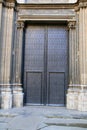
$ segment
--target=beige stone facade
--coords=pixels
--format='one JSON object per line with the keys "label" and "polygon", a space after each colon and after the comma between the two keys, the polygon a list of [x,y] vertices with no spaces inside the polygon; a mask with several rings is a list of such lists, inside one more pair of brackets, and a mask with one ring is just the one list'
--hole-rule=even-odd
{"label": "beige stone facade", "polygon": [[86,61],[87,55],[86,49],[87,45],[87,20],[86,22],[87,16],[87,1],[85,0],[79,0],[72,3],[70,3],[72,2],[67,0],[63,1],[61,0],[61,3],[55,2],[55,0],[47,2],[45,0],[44,2],[38,1],[36,4],[34,0],[26,3],[18,3],[14,0],[0,0],[0,104],[1,108],[4,108],[19,107],[23,105],[23,99],[24,93],[22,79],[23,71],[22,73],[23,55],[23,48],[24,30],[27,22],[44,21],[51,22],[49,21],[64,22],[66,23],[69,34],[69,58],[68,63],[69,67],[68,80],[68,87],[66,95],[66,107],[69,109],[74,109],[82,111],[87,111],[87,67],[86,69],[87,63],[87,59]]}

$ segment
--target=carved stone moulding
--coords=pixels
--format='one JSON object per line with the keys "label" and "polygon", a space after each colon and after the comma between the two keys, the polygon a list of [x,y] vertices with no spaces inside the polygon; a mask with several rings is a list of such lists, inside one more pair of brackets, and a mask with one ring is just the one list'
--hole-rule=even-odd
{"label": "carved stone moulding", "polygon": [[69,88],[73,88],[78,89],[81,91],[86,91],[87,93],[87,85],[79,84],[69,84]]}

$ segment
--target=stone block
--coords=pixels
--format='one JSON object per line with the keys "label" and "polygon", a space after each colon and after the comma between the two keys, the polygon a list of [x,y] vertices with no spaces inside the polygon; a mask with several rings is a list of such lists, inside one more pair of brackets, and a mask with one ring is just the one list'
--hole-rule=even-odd
{"label": "stone block", "polygon": [[87,111],[87,92],[81,92],[79,93],[78,102],[78,110],[81,111]]}
{"label": "stone block", "polygon": [[23,95],[25,95],[21,92],[16,92],[18,93],[13,93],[13,107],[22,107],[23,105]]}
{"label": "stone block", "polygon": [[76,109],[77,111],[78,107],[78,92],[70,91],[68,91],[67,98],[67,109]]}
{"label": "stone block", "polygon": [[1,108],[4,109],[8,109],[12,107],[12,94],[8,92],[5,92],[1,93],[1,97],[0,95],[1,101]]}

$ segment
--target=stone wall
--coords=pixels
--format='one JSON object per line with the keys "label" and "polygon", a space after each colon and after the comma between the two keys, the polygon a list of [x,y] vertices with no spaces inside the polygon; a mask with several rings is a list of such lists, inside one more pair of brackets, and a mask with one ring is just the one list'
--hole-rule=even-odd
{"label": "stone wall", "polygon": [[[82,111],[87,111],[87,68],[86,70],[87,62],[87,51],[86,53],[87,47],[87,27],[86,29],[87,23],[87,4],[86,0],[78,0],[78,2],[77,3],[69,4],[71,1],[67,4],[62,3],[63,2],[67,2],[66,0],[61,2],[60,4],[56,4],[53,2],[58,2],[53,0],[52,0],[53,4],[40,4],[41,1],[39,0],[38,7],[37,4],[17,4],[16,1],[12,0],[8,0],[2,1],[0,0],[0,102],[1,108],[4,108],[19,107],[23,105],[23,91],[22,76],[23,52],[23,43],[24,33],[25,23],[30,21],[29,20],[33,21],[37,20],[38,21],[59,21],[66,22],[69,33],[69,81],[67,93],[67,103],[66,105],[68,109],[74,109]],[[35,2],[34,0],[32,1]]]}

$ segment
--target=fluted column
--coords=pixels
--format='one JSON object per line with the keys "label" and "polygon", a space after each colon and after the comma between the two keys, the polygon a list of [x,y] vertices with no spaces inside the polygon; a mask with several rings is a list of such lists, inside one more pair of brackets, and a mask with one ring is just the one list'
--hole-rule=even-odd
{"label": "fluted column", "polygon": [[78,105],[78,109],[82,111],[87,111],[87,1],[85,0],[79,0],[78,11],[79,9],[79,47],[80,63],[80,87],[79,98]]}
{"label": "fluted column", "polygon": [[75,60],[74,62],[75,56],[75,51],[76,37],[75,39],[76,35],[76,22],[74,21],[69,21],[68,28],[69,26],[69,85],[71,85],[71,88],[74,83],[75,81]]}
{"label": "fluted column", "polygon": [[[4,1],[0,0],[0,68],[1,68],[1,64],[2,52],[2,25],[3,13],[2,11],[3,7],[3,2]],[[1,69],[0,70],[0,75],[1,73]],[[0,78],[1,80],[1,76]]]}
{"label": "fluted column", "polygon": [[78,70],[77,65],[78,61],[77,63],[78,60],[77,51],[78,50],[77,45],[76,38],[77,40],[76,33],[76,21],[69,21],[68,25],[69,29],[69,86],[67,96],[67,108],[72,109],[77,109],[78,107],[78,102],[77,104],[78,100],[78,87],[77,82],[78,84],[77,70]]}
{"label": "fluted column", "polygon": [[[3,2],[4,1],[0,0],[0,75],[1,73],[1,66],[2,62],[1,64],[2,52],[2,39],[1,41],[2,37],[2,14]],[[1,106],[1,98],[0,99],[0,108]],[[0,86],[0,90],[1,90],[1,84]],[[1,92],[0,91],[0,96],[1,96]],[[0,83],[1,83],[1,82],[0,81]]]}
{"label": "fluted column", "polygon": [[22,84],[22,70],[23,60],[22,62],[23,58],[22,55],[23,57],[23,36],[24,22],[20,21],[21,22],[17,22],[17,38],[15,48],[15,77],[13,78],[15,78],[14,82],[15,80],[15,85],[13,87],[13,106],[18,107],[22,106],[23,104],[23,99]]}
{"label": "fluted column", "polygon": [[1,0],[0,1],[0,44],[1,42],[1,27],[2,15],[2,10],[3,6],[2,5],[3,1]]}
{"label": "fluted column", "polygon": [[3,3],[4,7],[3,5],[2,22],[3,20],[2,25],[3,28],[2,29],[1,48],[1,59],[0,74],[0,80],[1,96],[1,108],[11,108],[12,106],[12,97],[11,84],[10,79],[11,81],[11,62],[12,52],[11,48],[12,50],[13,39],[13,35],[14,27],[13,29],[14,19],[14,12],[15,4],[15,0],[5,0]]}

